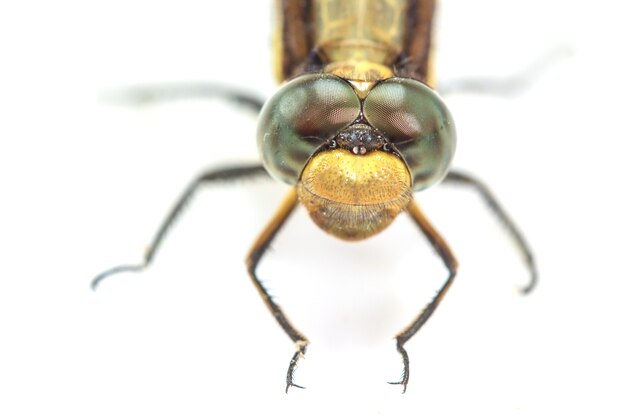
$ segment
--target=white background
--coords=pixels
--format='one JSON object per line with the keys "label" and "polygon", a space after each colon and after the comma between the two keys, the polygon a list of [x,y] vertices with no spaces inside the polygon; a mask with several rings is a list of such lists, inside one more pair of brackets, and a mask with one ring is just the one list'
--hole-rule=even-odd
{"label": "white background", "polygon": [[217,101],[193,101],[132,108],[98,102],[97,95],[121,86],[150,82],[204,80],[243,88],[266,98],[272,91],[270,2],[115,1],[100,2],[34,1],[0,5],[0,316],[0,416],[273,415],[549,415],[571,413],[624,416],[626,377],[624,237],[626,233],[623,194],[625,173],[623,8],[620,1],[441,1],[438,64],[441,84],[465,77],[504,77],[521,72],[550,54],[564,55],[519,95],[508,97],[468,94],[447,98],[458,125],[457,166],[474,172],[490,184],[523,229],[536,253],[542,280],[535,294],[525,298],[513,291],[526,278],[522,262],[477,197],[462,190],[440,188],[422,193],[421,204],[458,254],[462,268],[457,281],[433,318],[407,346],[413,366],[407,394],[385,382],[399,378],[401,364],[392,339],[441,283],[446,272],[413,225],[403,216],[380,236],[357,245],[339,242],[319,231],[300,209],[277,240],[258,271],[298,328],[312,340],[306,359],[301,362],[295,378],[308,389],[283,393],[284,376],[293,347],[266,310],[246,275],[242,258],[286,191],[284,186],[261,181],[203,190],[172,232],[153,267],[143,274],[112,277],[94,294],[88,286],[95,273],[118,263],[137,261],[163,215],[187,182],[203,168],[256,160],[254,115]]}

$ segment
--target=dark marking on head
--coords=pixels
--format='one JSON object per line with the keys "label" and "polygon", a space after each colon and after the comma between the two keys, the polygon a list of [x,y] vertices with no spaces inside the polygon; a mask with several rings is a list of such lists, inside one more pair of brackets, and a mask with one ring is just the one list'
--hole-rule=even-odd
{"label": "dark marking on head", "polygon": [[334,139],[338,147],[349,150],[355,154],[359,154],[362,155],[375,150],[383,149],[388,142],[383,135],[369,125],[357,123],[350,126],[341,131]]}

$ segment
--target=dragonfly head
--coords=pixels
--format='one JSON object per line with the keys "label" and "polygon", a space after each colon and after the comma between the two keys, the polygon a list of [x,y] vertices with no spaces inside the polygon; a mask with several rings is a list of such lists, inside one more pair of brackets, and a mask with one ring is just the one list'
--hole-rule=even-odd
{"label": "dragonfly head", "polygon": [[413,191],[423,189],[442,179],[448,168],[455,148],[455,131],[451,116],[439,96],[428,87],[414,80],[399,78],[391,78],[377,82],[365,96],[346,80],[328,73],[302,75],[285,84],[266,104],[261,113],[257,136],[259,149],[266,168],[275,178],[296,186],[300,200],[318,226],[337,237],[348,240],[364,239],[381,231],[409,204]]}

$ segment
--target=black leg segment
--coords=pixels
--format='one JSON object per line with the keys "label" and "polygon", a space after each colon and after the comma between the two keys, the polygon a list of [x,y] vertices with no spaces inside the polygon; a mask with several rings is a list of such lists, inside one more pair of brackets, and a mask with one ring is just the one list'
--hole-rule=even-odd
{"label": "black leg segment", "polygon": [[538,273],[533,254],[529,245],[519,229],[486,185],[476,178],[464,173],[454,171],[450,171],[442,183],[447,184],[455,184],[472,187],[482,198],[503,226],[520,251],[530,274],[530,280],[524,287],[520,288],[520,292],[524,294],[528,294],[536,287],[538,280]]}
{"label": "black leg segment", "polygon": [[573,49],[567,45],[560,45],[551,48],[532,62],[522,71],[502,77],[479,77],[459,79],[444,81],[438,85],[437,90],[439,93],[445,96],[453,94],[486,94],[504,97],[518,95],[528,90],[545,74],[560,61],[573,55]]}
{"label": "black leg segment", "polygon": [[128,105],[144,105],[178,100],[199,99],[220,99],[251,110],[257,113],[259,113],[265,101],[249,93],[241,91],[235,88],[208,82],[188,82],[186,83],[166,83],[150,85],[143,85],[131,86],[121,89],[103,93],[100,97],[104,102],[110,102]]}
{"label": "black leg segment", "polygon": [[105,278],[121,272],[138,272],[143,270],[151,264],[159,248],[173,223],[196,192],[204,184],[224,182],[247,178],[263,176],[267,176],[267,173],[262,165],[256,164],[245,166],[238,166],[212,170],[200,175],[189,184],[161,224],[152,240],[150,245],[144,255],[143,262],[138,264],[119,265],[104,271],[98,275],[92,280],[91,286],[94,291]]}

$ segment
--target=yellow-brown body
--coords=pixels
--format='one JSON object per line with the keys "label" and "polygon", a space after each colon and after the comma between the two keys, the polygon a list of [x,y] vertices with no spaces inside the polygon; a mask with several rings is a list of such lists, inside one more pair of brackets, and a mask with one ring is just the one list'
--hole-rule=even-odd
{"label": "yellow-brown body", "polygon": [[435,0],[276,0],[277,8],[274,41],[275,70],[278,81],[289,79],[306,71],[304,64],[310,56],[311,51],[315,51],[326,65],[326,71],[333,71],[344,78],[356,81],[375,81],[397,75],[418,80],[433,86],[434,74],[431,70],[431,38]]}

